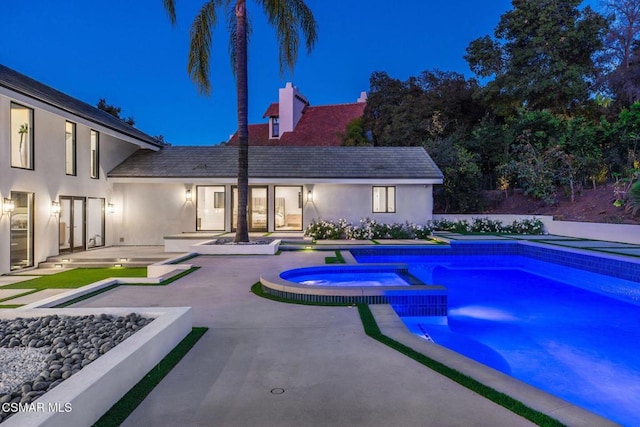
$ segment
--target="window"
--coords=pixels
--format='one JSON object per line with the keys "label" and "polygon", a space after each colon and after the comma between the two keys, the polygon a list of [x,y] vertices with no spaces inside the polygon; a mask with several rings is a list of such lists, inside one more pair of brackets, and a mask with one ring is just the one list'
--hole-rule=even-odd
{"label": "window", "polygon": [[302,230],[302,194],[303,188],[300,186],[275,186],[275,211],[274,215],[275,225],[275,230]]}
{"label": "window", "polygon": [[11,103],[11,116],[10,120],[11,144],[11,167],[27,169],[34,169],[33,154],[33,109],[22,106],[18,104]]}
{"label": "window", "polygon": [[373,207],[372,209],[374,213],[378,212],[382,212],[391,213],[395,212],[395,187],[389,186],[391,187],[373,187]]}
{"label": "window", "polygon": [[90,151],[91,155],[90,160],[90,174],[91,178],[95,179],[99,179],[99,134],[97,131],[91,130],[90,141]]}
{"label": "window", "polygon": [[225,186],[196,186],[196,205],[197,219],[196,230],[225,230]]}
{"label": "window", "polygon": [[66,122],[65,135],[66,164],[66,175],[76,175],[76,127],[75,123],[70,122]]}
{"label": "window", "polygon": [[279,117],[272,117],[271,120],[271,137],[274,138],[278,138],[279,136]]}

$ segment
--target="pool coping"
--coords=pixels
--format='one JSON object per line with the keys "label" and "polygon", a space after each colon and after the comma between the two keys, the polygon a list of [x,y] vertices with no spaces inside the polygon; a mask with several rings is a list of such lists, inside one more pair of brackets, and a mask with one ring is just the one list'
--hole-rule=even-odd
{"label": "pool coping", "polygon": [[382,334],[430,358],[447,366],[521,402],[525,405],[549,416],[568,426],[590,427],[599,426],[618,426],[619,424],[537,388],[526,383],[466,357],[454,351],[439,345],[422,339],[408,330],[391,305],[380,305],[369,305],[371,311]]}

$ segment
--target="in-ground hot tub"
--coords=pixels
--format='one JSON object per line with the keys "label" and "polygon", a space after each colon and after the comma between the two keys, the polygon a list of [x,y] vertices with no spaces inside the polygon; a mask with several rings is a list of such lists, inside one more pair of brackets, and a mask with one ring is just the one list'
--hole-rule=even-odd
{"label": "in-ground hot tub", "polygon": [[317,303],[345,303],[392,304],[395,308],[407,313],[411,312],[418,316],[447,316],[447,289],[443,286],[425,284],[409,273],[407,264],[368,264],[366,265],[315,266],[270,273],[263,275],[260,280],[264,291],[270,294],[287,299]]}

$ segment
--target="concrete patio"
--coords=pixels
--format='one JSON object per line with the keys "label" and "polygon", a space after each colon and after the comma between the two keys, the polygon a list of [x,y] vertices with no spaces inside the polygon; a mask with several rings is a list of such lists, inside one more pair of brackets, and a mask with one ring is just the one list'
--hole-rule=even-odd
{"label": "concrete patio", "polygon": [[[522,418],[366,336],[356,309],[344,307],[319,307],[284,304],[255,297],[249,289],[265,271],[324,264],[324,257],[333,255],[332,251],[285,251],[280,256],[202,256],[188,260],[201,269],[167,286],[122,286],[77,304],[72,307],[193,307],[193,326],[206,326],[210,330],[122,425],[185,426],[305,425],[428,426],[516,426],[533,424]],[[126,257],[162,258],[163,254],[159,247],[114,247],[82,253],[83,258]],[[605,420],[587,421],[541,393],[539,404],[528,405],[552,415],[569,412],[570,425],[614,425]],[[19,276],[1,276],[5,283],[24,278]],[[395,338],[405,342],[410,334],[404,330]],[[380,325],[384,332],[389,319],[388,314]],[[33,275],[50,272],[36,269],[27,273]],[[577,241],[577,248],[585,247],[584,241]],[[593,244],[595,250],[601,249],[599,244]],[[520,397],[517,389],[512,395]]]}

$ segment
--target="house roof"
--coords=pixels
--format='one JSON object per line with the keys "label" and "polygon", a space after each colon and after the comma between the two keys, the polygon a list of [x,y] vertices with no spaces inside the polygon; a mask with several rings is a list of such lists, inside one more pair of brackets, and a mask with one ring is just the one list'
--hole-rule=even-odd
{"label": "house roof", "polygon": [[[348,179],[432,179],[441,180],[443,176],[440,170],[422,147],[273,147],[255,146],[249,148],[249,178]],[[109,177],[134,178],[231,178],[237,176],[238,152],[235,146],[168,146],[159,151],[139,150],[107,174]]]}
{"label": "house roof", "polygon": [[[269,139],[269,131],[268,124],[257,124],[249,126],[249,145],[259,146],[340,146],[342,142],[342,134],[346,133],[347,124],[354,119],[362,116],[366,103],[353,103],[318,106],[307,106],[304,110],[303,114],[293,131],[282,134],[280,139]],[[270,104],[264,116],[277,115],[278,103]],[[237,132],[229,141],[229,145],[237,145]]]}
{"label": "house roof", "polygon": [[143,142],[157,146],[163,146],[163,144],[157,139],[142,132],[110,114],[84,102],[63,93],[27,76],[5,66],[0,64],[0,86],[19,93],[73,114],[100,125]]}
{"label": "house roof", "polygon": [[280,116],[279,115],[279,103],[271,103],[263,115],[263,118],[268,117]]}

